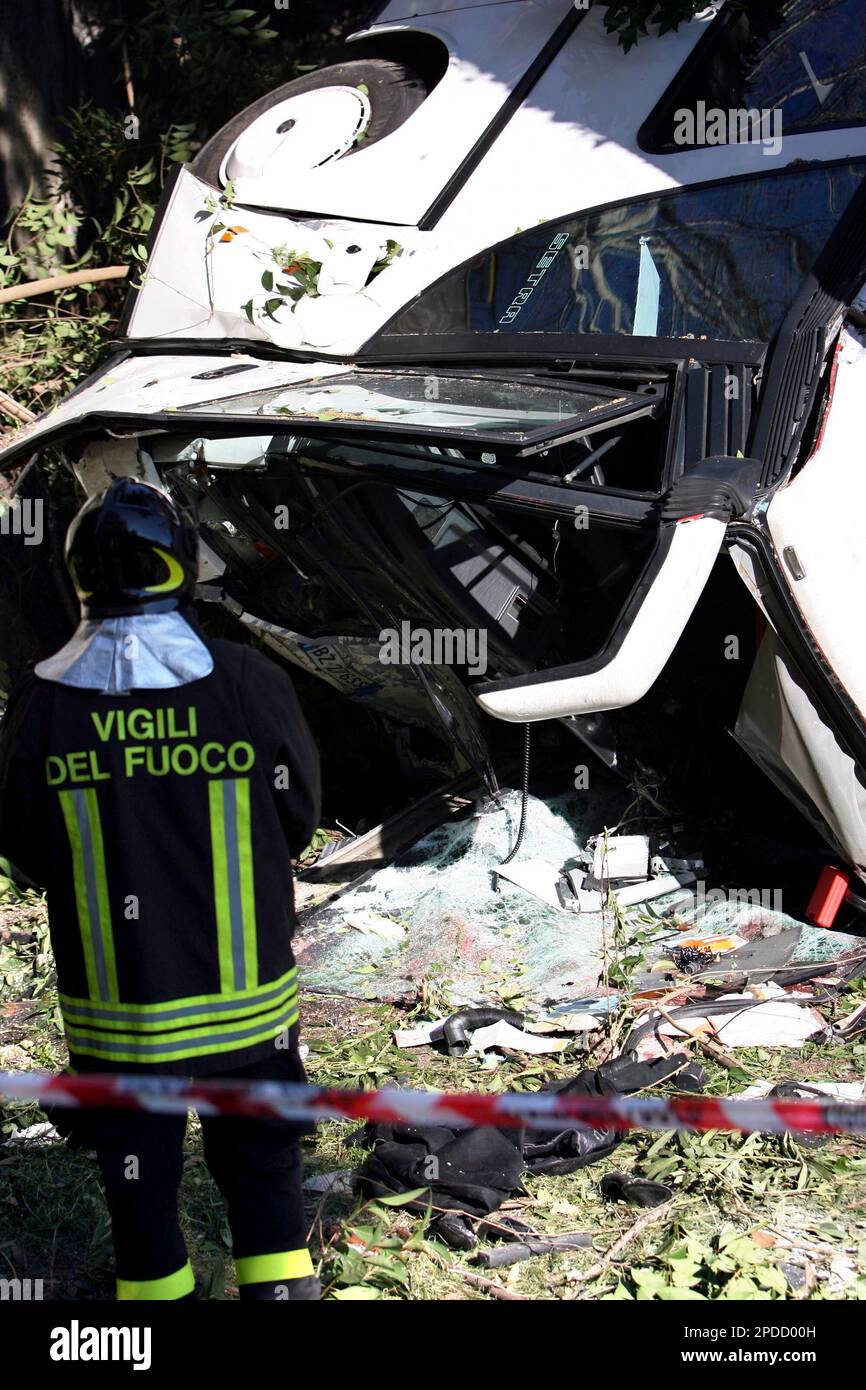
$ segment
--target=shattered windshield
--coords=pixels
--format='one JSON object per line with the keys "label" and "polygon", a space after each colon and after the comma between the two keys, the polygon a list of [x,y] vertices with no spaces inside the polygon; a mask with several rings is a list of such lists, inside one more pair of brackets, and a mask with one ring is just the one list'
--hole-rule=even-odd
{"label": "shattered windshield", "polygon": [[415,335],[545,333],[632,335],[668,338],[769,341],[866,172],[866,161],[793,167],[774,174],[705,185],[588,212],[518,234],[451,272],[397,316],[378,341]]}
{"label": "shattered windshield", "polygon": [[609,417],[650,409],[652,403],[634,394],[595,386],[543,385],[525,381],[473,376],[410,373],[352,372],[322,384],[306,383],[254,392],[185,407],[179,413],[314,420],[325,423],[355,422],[438,430],[450,434],[488,435],[518,443],[546,431],[557,431],[569,421],[583,432]]}

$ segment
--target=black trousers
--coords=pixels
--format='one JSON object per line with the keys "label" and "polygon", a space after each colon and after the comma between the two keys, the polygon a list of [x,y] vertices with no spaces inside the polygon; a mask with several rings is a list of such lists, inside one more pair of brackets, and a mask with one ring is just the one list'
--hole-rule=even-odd
{"label": "black trousers", "polygon": [[[140,1285],[169,1280],[187,1267],[187,1254],[179,1221],[178,1196],[182,1175],[186,1115],[150,1114],[139,1112],[93,1111],[92,1141],[102,1174],[114,1242],[118,1288],[139,1288],[120,1297],[179,1297],[184,1293],[140,1291]],[[302,1161],[299,1139],[304,1127],[274,1120],[201,1116],[205,1161],[226,1202],[242,1296],[262,1297],[255,1274],[262,1262],[250,1258],[305,1251],[306,1231],[302,1190]],[[296,1047],[251,1066],[224,1073],[234,1078],[305,1080]]]}

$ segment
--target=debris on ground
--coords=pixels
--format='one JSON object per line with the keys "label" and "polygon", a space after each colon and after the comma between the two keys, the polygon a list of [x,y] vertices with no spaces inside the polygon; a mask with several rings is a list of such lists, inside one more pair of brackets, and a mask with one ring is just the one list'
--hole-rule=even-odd
{"label": "debris on ground", "polygon": [[[452,819],[307,914],[304,943],[311,942],[311,922],[325,922],[325,935],[308,959],[320,973],[303,1003],[308,1075],[327,1086],[431,1086],[446,1090],[584,1089],[587,1094],[665,1092],[858,1098],[863,1095],[866,945],[859,937],[814,928],[762,902],[713,897],[707,886],[678,884],[676,893],[624,909],[613,894],[664,876],[706,872],[694,846],[660,848],[655,835],[618,866],[648,874],[634,881],[594,875],[595,853],[623,808],[611,805],[578,823],[568,798],[530,798],[525,852],[580,891],[603,894],[603,910],[578,913],[546,901],[494,872],[514,840],[520,798],[506,793],[502,804],[467,805]],[[858,1137],[618,1133],[575,1126],[562,1132],[426,1131],[326,1121],[306,1144],[312,1242],[329,1297],[857,1299],[866,1295],[866,1150]],[[56,1141],[36,1107],[12,1106],[0,1118],[0,1189],[24,1193],[35,1163],[50,1162],[75,1199],[46,1208],[44,1239],[30,1218],[9,1228],[32,1254],[13,1257],[20,1274],[43,1266],[52,1241],[58,1252],[51,1296],[110,1297],[110,1248],[104,1231],[87,1276],[70,1272],[78,1238],[57,1241],[67,1222],[94,1230],[100,1192],[88,1162]],[[14,1008],[0,1017],[0,1057],[16,1068],[63,1065],[42,903],[30,894],[4,921],[0,968],[12,986]],[[195,1272],[222,1297],[228,1250],[219,1200],[203,1167],[195,1124],[185,1188]],[[443,911],[455,927],[454,938],[434,936]]]}
{"label": "debris on ground", "polygon": [[650,1016],[632,1036],[630,1042],[641,1060],[666,1055],[665,1038],[710,1037],[727,1048],[756,1047],[798,1047],[813,1036],[827,1031],[826,1021],[816,1009],[804,1005],[815,996],[801,991],[792,996],[771,982],[741,994],[722,993],[716,996],[711,1006],[687,1006],[665,1015],[650,1011]]}
{"label": "debris on ground", "polygon": [[394,922],[390,919],[370,913],[362,912],[352,914],[346,913],[343,918],[345,925],[366,935],[376,936],[386,941],[402,941],[406,932],[405,926]]}
{"label": "debris on ground", "polygon": [[503,1019],[493,1024],[478,1029],[472,1034],[469,1049],[469,1055],[493,1049],[498,1050],[510,1049],[532,1055],[541,1055],[562,1052],[571,1045],[573,1039],[538,1035],[515,1027]]}
{"label": "debris on ground", "polygon": [[654,1208],[670,1201],[673,1196],[673,1190],[665,1185],[633,1173],[629,1174],[616,1171],[606,1174],[600,1184],[601,1195],[607,1201],[622,1202],[647,1208]]}
{"label": "debris on ground", "polygon": [[[636,956],[629,968],[631,993],[650,995],[680,982],[703,986],[709,997],[747,992],[753,984],[774,981],[782,987],[819,976],[825,967],[841,982],[866,961],[866,945],[857,937],[810,926],[765,903],[762,893],[724,892],[695,879],[704,864],[700,853],[676,854],[667,835],[606,834],[596,827],[622,813],[622,794],[607,786],[595,794],[526,797],[522,851],[513,863],[502,864],[520,822],[523,798],[509,791],[437,826],[381,867],[340,888],[326,903],[303,910],[295,953],[308,986],[356,997],[396,1002],[413,996],[422,980],[438,977],[443,998],[454,1007],[521,1003],[532,1017],[565,1005],[571,1013],[609,994],[623,960]],[[806,1018],[784,1003],[762,1011],[761,1023],[729,1024],[729,1032],[769,1029],[769,1018],[805,1025]]]}

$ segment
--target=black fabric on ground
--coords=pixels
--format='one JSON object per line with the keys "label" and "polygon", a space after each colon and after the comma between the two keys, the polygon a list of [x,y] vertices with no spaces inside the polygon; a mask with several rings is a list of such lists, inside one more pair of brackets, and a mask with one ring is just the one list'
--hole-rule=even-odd
{"label": "black fabric on ground", "polygon": [[[366,1125],[363,1141],[372,1151],[358,1175],[358,1185],[364,1196],[375,1197],[422,1188],[430,1192],[434,1206],[481,1217],[494,1212],[518,1187],[522,1173],[566,1174],[610,1155],[624,1136],[622,1132],[573,1125],[555,1134],[548,1130],[479,1128],[464,1130],[428,1126]],[[543,1090],[574,1095],[600,1096],[632,1093],[677,1075],[689,1062],[684,1053],[640,1063],[626,1053],[595,1070],[587,1069],[567,1081],[552,1083]],[[426,1210],[426,1199],[410,1203],[409,1210]],[[453,1237],[459,1243],[463,1233],[455,1227]]]}
{"label": "black fabric on ground", "polygon": [[[528,1130],[524,1132],[523,1150],[526,1169],[533,1174],[562,1175],[586,1166],[610,1155],[622,1140],[625,1132],[608,1129],[593,1129],[576,1124],[556,1133],[546,1130]],[[624,1054],[601,1065],[597,1070],[585,1069],[575,1077],[562,1082],[551,1083],[542,1089],[557,1094],[603,1096],[630,1094],[676,1076],[685,1066],[689,1059],[683,1053],[639,1063],[629,1054]]]}
{"label": "black fabric on ground", "polygon": [[530,1238],[524,1242],[514,1242],[488,1250],[479,1251],[475,1258],[475,1262],[485,1268],[492,1269],[506,1267],[537,1256],[541,1256],[562,1250],[593,1249],[593,1234],[574,1232],[548,1238]]}
{"label": "black fabric on ground", "polygon": [[652,1208],[663,1204],[671,1199],[673,1193],[671,1188],[636,1174],[625,1174],[618,1171],[605,1175],[600,1184],[602,1195],[608,1201],[620,1201],[647,1208]]}
{"label": "black fabric on ground", "polygon": [[[518,1185],[523,1165],[519,1131],[501,1131],[492,1127],[458,1130],[442,1127],[421,1127],[370,1125],[365,1132],[365,1142],[372,1144],[374,1151],[366,1161],[359,1177],[360,1189],[368,1196],[381,1196],[425,1187],[432,1192],[435,1205],[468,1212],[480,1216],[494,1211]],[[423,1209],[427,1203],[416,1203],[417,1209]]]}
{"label": "black fabric on ground", "polygon": [[453,1211],[441,1215],[436,1219],[435,1228],[437,1236],[453,1249],[472,1250],[478,1245],[480,1239],[518,1241],[535,1234],[534,1229],[516,1218],[509,1216],[499,1216],[493,1224],[482,1219],[471,1220],[459,1212]]}

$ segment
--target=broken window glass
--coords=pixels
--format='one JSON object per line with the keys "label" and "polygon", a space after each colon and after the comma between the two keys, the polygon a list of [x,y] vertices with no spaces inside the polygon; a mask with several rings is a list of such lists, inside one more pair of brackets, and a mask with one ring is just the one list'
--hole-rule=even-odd
{"label": "broken window glass", "polygon": [[638,417],[656,411],[657,395],[648,387],[645,395],[593,385],[540,384],[522,379],[497,378],[488,375],[358,371],[319,383],[300,383],[181,407],[178,413],[213,416],[261,417],[322,423],[338,427],[344,424],[403,428],[412,433],[432,431],[459,438],[466,436],[528,446],[555,436],[589,434],[610,420]]}

